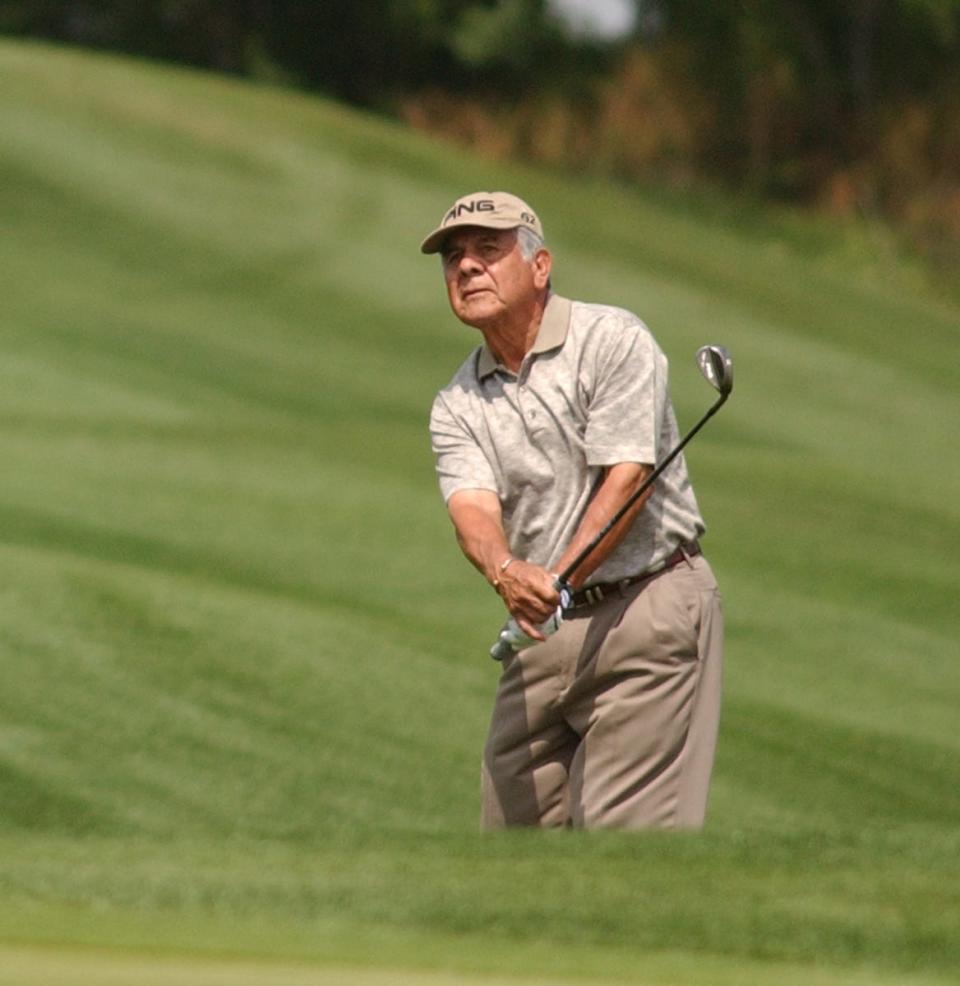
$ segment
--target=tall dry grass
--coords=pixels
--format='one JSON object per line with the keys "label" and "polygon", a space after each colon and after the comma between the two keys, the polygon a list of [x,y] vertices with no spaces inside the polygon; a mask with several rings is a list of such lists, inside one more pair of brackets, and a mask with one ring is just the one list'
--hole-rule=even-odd
{"label": "tall dry grass", "polygon": [[946,88],[929,100],[878,106],[859,119],[823,119],[802,78],[785,62],[768,64],[745,84],[740,105],[732,108],[700,83],[687,52],[676,46],[654,50],[636,47],[626,53],[615,72],[595,80],[574,99],[559,89],[530,89],[520,99],[509,100],[482,93],[428,89],[402,99],[398,114],[412,127],[446,137],[492,159],[515,158],[560,169],[633,181],[685,184],[707,179],[759,198],[773,198],[843,219],[861,217],[894,225],[906,242],[948,274],[960,272],[960,85]]}

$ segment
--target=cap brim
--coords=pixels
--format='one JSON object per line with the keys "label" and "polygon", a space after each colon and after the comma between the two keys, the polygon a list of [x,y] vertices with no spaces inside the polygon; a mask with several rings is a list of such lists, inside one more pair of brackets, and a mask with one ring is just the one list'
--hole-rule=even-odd
{"label": "cap brim", "polygon": [[476,217],[471,217],[467,220],[454,222],[438,228],[431,232],[422,243],[420,249],[423,254],[433,254],[441,252],[444,243],[448,236],[458,229],[471,227],[476,228],[485,228],[501,230],[518,228],[520,224],[511,219],[496,220],[491,218],[478,222]]}
{"label": "cap brim", "polygon": [[423,254],[432,254],[439,253],[442,249],[443,243],[450,231],[449,229],[435,229],[422,243],[420,249]]}

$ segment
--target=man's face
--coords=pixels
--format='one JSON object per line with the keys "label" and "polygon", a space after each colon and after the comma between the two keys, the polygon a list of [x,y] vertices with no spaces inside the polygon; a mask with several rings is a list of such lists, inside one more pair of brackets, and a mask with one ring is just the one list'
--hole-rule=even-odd
{"label": "man's face", "polygon": [[453,311],[462,322],[475,327],[491,325],[510,312],[522,310],[532,304],[549,279],[550,254],[542,249],[530,262],[523,257],[515,230],[495,230],[476,227],[467,227],[452,234],[446,240],[441,255],[449,302]]}

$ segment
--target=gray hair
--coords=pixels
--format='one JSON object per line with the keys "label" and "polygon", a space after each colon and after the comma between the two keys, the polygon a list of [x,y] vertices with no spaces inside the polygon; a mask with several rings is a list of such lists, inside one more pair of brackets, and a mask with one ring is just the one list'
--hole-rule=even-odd
{"label": "gray hair", "polygon": [[[521,255],[526,262],[532,262],[538,251],[544,248],[545,244],[543,239],[538,233],[526,226],[518,226],[515,231]],[[445,264],[445,255],[442,248],[439,252],[441,267]]]}
{"label": "gray hair", "polygon": [[525,261],[532,261],[539,250],[544,248],[544,241],[535,231],[525,226],[518,226],[516,230],[517,234],[517,238],[521,253]]}

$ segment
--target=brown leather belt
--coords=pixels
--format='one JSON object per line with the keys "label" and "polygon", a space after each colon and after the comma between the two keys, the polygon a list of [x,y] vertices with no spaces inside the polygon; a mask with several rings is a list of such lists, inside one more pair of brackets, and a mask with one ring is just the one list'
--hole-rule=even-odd
{"label": "brown leather belt", "polygon": [[590,585],[574,592],[571,597],[570,604],[566,607],[568,611],[595,604],[615,594],[622,595],[627,588],[644,581],[669,569],[692,557],[702,554],[698,540],[680,546],[673,551],[662,564],[639,575],[625,578],[617,581]]}

